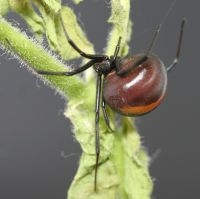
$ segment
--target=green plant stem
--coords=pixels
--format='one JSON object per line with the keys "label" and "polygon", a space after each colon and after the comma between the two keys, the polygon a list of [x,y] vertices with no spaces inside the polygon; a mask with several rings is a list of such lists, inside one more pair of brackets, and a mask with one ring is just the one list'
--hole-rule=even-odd
{"label": "green plant stem", "polygon": [[[33,69],[40,70],[47,70],[51,69],[53,71],[66,71],[66,68],[62,62],[57,59],[49,53],[41,46],[37,42],[32,39],[28,38],[28,37],[2,18],[0,20],[0,44],[9,50],[22,64],[24,64],[36,75],[41,78]],[[51,85],[55,87],[59,91],[63,94],[69,97],[75,97],[81,93],[84,89],[84,85],[83,81],[79,78],[75,76],[71,77],[62,77],[50,76],[46,76],[45,79],[48,80],[46,83],[51,82]],[[76,92],[73,92],[75,88]],[[65,82],[65,84],[62,83]]]}

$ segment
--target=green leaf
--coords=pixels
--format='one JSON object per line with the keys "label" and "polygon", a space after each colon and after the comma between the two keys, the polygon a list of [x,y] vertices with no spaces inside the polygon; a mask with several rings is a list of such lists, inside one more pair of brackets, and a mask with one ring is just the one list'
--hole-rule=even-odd
{"label": "green leaf", "polygon": [[0,0],[0,16],[4,16],[6,13],[7,15],[7,13],[9,10],[9,4],[8,0]]}
{"label": "green leaf", "polygon": [[123,56],[127,55],[129,49],[128,44],[128,43],[130,40],[131,33],[132,29],[132,23],[130,20],[130,0],[111,0],[111,15],[109,19],[108,18],[108,23],[110,23],[112,24],[112,28],[109,34],[108,42],[106,50],[106,54],[112,55],[114,52],[115,47],[120,36],[122,37],[120,53]]}
{"label": "green leaf", "polygon": [[151,198],[152,186],[152,182],[150,177],[148,173],[148,159],[145,151],[141,147],[141,143],[140,138],[135,128],[134,129],[130,119],[124,118],[123,125],[122,129],[115,134],[115,141],[114,150],[113,154],[112,159],[116,167],[120,182],[118,187],[119,191],[120,198],[127,199],[131,198],[136,199],[147,199]]}
{"label": "green leaf", "polygon": [[28,0],[9,0],[9,2],[11,9],[12,10],[20,15],[27,23],[30,27],[32,29],[33,33],[35,33],[37,37],[41,38],[41,37],[44,32],[44,26],[42,18],[37,14],[32,6],[31,2]]}
{"label": "green leaf", "polygon": [[60,17],[59,13],[61,13],[64,23],[65,28],[68,32],[71,39],[77,43],[78,43],[80,48],[85,50],[87,52],[92,53],[94,52],[92,44],[87,40],[85,34],[82,30],[80,26],[78,24],[76,16],[71,8],[64,6],[60,9],[58,13],[56,13],[50,9],[49,8],[49,3],[48,6],[44,5],[43,3],[39,1],[35,1],[35,5],[39,10],[42,15],[43,20],[45,25],[46,35],[48,42],[51,48],[56,51],[65,59],[72,59],[80,57],[80,55],[73,49],[72,48],[67,41],[63,28],[60,21]]}
{"label": "green leaf", "polygon": [[[55,13],[58,13],[60,11],[61,7],[61,0],[40,0],[39,1],[40,2],[41,2],[45,4],[45,7],[47,7],[52,11]],[[34,1],[38,1],[39,0],[37,0]]]}

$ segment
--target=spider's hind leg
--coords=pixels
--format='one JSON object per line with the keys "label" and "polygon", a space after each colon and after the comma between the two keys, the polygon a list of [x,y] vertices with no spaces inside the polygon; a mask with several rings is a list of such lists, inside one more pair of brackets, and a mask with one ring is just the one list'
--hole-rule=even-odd
{"label": "spider's hind leg", "polygon": [[168,72],[172,70],[178,62],[180,55],[181,48],[183,35],[184,28],[186,21],[186,19],[183,19],[181,23],[180,33],[179,38],[178,45],[176,53],[176,57],[175,58],[171,64],[171,65],[168,66],[166,70],[168,71]]}

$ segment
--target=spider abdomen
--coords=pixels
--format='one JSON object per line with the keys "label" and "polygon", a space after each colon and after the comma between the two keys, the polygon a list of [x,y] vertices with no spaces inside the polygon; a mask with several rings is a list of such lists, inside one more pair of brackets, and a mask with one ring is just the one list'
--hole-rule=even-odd
{"label": "spider abdomen", "polygon": [[[114,70],[107,75],[104,80],[103,91],[103,96],[105,101],[111,108],[120,113],[124,115],[131,116],[143,115],[151,111],[157,107],[162,101],[164,97],[166,91],[167,81],[167,73],[163,63],[158,57],[154,55],[150,55],[146,61],[140,65],[134,68],[128,73],[122,76],[117,75],[116,71]],[[135,63],[135,61],[142,57],[144,55],[138,54],[131,57],[122,59],[119,66],[120,70],[123,70],[128,68]]]}

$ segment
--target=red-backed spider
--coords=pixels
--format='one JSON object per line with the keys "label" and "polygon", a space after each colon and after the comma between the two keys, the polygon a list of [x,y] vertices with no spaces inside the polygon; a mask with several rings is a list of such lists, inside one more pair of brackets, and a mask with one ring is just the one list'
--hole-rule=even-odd
{"label": "red-backed spider", "polygon": [[91,67],[94,69],[97,75],[96,88],[95,122],[95,140],[96,156],[95,169],[94,184],[95,192],[97,189],[97,174],[99,161],[100,151],[99,124],[99,118],[100,106],[101,106],[104,118],[107,125],[110,129],[109,119],[106,110],[106,104],[119,113],[128,116],[136,116],[145,114],[156,108],[162,101],[166,92],[167,80],[167,73],[178,63],[183,35],[183,31],[185,23],[185,19],[182,20],[176,56],[171,65],[165,67],[163,63],[159,58],[159,57],[151,53],[152,49],[161,27],[161,25],[159,25],[155,33],[152,41],[148,49],[145,53],[139,54],[124,58],[118,56],[120,48],[121,37],[120,36],[113,55],[109,57],[110,56],[99,54],[88,54],[82,51],[69,37],[67,32],[64,27],[62,17],[61,18],[62,25],[67,39],[69,43],[81,56],[90,60],[84,65],[72,71],[60,72],[38,70],[37,73],[44,75],[69,76],[75,75],[84,71]]}

